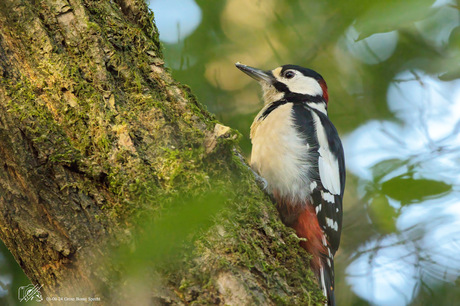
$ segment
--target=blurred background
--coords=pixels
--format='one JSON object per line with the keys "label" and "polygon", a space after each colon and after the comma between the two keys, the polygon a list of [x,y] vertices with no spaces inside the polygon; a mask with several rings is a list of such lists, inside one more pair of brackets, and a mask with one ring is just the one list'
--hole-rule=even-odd
{"label": "blurred background", "polygon": [[[344,204],[344,225],[341,246],[336,256],[336,299],[340,305],[460,305],[460,27],[459,2],[444,0],[328,1],[306,0],[229,0],[225,1],[185,0],[150,0],[150,7],[154,12],[163,45],[166,63],[177,80],[190,86],[199,99],[220,121],[242,133],[241,147],[249,159],[250,153],[249,129],[253,119],[262,106],[259,85],[234,67],[236,61],[262,69],[272,69],[283,64],[296,64],[314,69],[323,75],[329,86],[329,115],[343,138],[348,173]],[[17,303],[17,287],[27,284],[27,280],[4,247],[0,247],[0,304]]]}

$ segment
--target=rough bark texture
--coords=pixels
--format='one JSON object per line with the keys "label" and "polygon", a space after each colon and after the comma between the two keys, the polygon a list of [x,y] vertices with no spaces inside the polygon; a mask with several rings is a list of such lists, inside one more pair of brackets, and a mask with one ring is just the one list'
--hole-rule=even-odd
{"label": "rough bark texture", "polygon": [[279,222],[276,212],[234,150],[237,133],[218,124],[196,100],[188,88],[174,81],[165,67],[153,17],[142,0],[95,1],[91,0],[1,0],[0,8],[0,237],[33,283],[41,284],[44,296],[99,296],[102,304],[122,303],[123,298],[123,267],[110,264],[111,249],[130,243],[133,225],[140,216],[155,216],[158,211],[168,208],[169,199],[178,193],[193,199],[217,186],[228,194],[224,209],[215,225],[197,238],[192,254],[179,268],[160,269],[142,302],[234,304],[317,304],[322,298],[307,267],[308,255],[299,248],[297,238]]}

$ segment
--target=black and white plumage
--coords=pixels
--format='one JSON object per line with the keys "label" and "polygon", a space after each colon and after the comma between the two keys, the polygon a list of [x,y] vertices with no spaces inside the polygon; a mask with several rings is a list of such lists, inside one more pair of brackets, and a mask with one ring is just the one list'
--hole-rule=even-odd
{"label": "black and white plumage", "polygon": [[237,63],[238,68],[258,81],[262,85],[265,105],[256,117],[251,127],[251,136],[252,146],[251,165],[267,182],[267,188],[276,201],[282,221],[287,225],[295,229],[298,236],[305,239],[300,245],[313,255],[311,266],[330,305],[335,305],[334,290],[334,271],[333,258],[339,246],[342,226],[342,204],[345,182],[345,168],[343,148],[338,133],[327,114],[328,98],[327,86],[322,76],[310,69],[294,65],[285,65],[270,71],[265,71]]}

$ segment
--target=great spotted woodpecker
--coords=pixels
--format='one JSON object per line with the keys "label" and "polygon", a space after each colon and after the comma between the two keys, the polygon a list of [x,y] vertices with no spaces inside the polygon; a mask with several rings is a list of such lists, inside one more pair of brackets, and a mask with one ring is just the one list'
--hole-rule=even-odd
{"label": "great spotted woodpecker", "polygon": [[343,148],[336,129],[329,119],[327,114],[328,98],[327,86],[322,76],[313,70],[294,65],[285,65],[270,71],[265,71],[237,63],[236,67],[259,82],[263,90],[264,106],[253,122],[250,135],[252,143],[251,167],[266,180],[268,192],[275,198],[280,216],[284,224],[294,229],[299,237],[304,239],[299,244],[312,255],[311,265],[329,305],[335,305],[334,288],[334,267],[333,258],[339,246],[342,226],[342,204],[345,182],[345,168]]}

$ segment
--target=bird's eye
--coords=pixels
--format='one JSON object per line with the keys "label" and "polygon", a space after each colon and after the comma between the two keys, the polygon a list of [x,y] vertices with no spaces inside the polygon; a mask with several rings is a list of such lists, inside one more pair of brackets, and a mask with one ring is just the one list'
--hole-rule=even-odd
{"label": "bird's eye", "polygon": [[290,79],[294,77],[295,75],[296,74],[292,71],[287,71],[285,74],[285,78]]}

